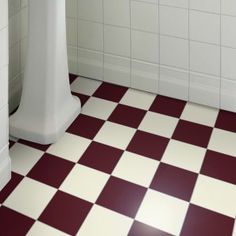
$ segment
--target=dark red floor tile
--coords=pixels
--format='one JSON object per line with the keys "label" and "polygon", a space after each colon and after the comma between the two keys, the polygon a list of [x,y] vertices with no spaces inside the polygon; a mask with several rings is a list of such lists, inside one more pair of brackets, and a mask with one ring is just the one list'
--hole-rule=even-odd
{"label": "dark red floor tile", "polygon": [[27,140],[19,139],[18,142],[25,145],[29,146],[33,148],[38,149],[42,151],[46,151],[50,145],[44,145],[28,141]]}
{"label": "dark red floor tile", "polygon": [[73,95],[79,98],[81,102],[81,106],[83,106],[87,101],[87,100],[91,97],[83,94],[82,94],[74,92],[72,92],[72,96]]}
{"label": "dark red floor tile", "polygon": [[96,203],[100,205],[120,213],[134,218],[139,208],[147,189],[138,185],[131,183],[115,177],[110,177],[110,178],[107,183],[99,197]]}
{"label": "dark red floor tile", "polygon": [[215,127],[229,131],[234,132],[236,132],[236,113],[231,112],[222,110],[220,110],[216,121]]}
{"label": "dark red floor tile", "polygon": [[161,159],[169,141],[169,139],[159,136],[138,130],[135,134],[133,138],[128,146],[127,150],[131,152],[151,158],[156,160],[160,160]]}
{"label": "dark red floor tile", "polygon": [[80,157],[79,163],[106,173],[111,174],[113,170],[118,162],[120,158],[123,153],[123,150],[122,150],[109,146],[95,142],[92,142],[85,152],[81,158]]}
{"label": "dark red floor tile", "polygon": [[68,129],[67,132],[84,137],[89,139],[93,139],[104,123],[106,121],[92,117],[86,115],[80,114],[77,118],[71,125]]}
{"label": "dark red floor tile", "polygon": [[35,221],[32,219],[26,216],[12,210],[3,206],[1,207],[0,208],[0,235],[5,236],[25,236],[34,223]]}
{"label": "dark red floor tile", "polygon": [[150,226],[137,221],[134,221],[134,222],[129,232],[128,236],[171,236],[171,235],[165,232]]}
{"label": "dark red floor tile", "polygon": [[59,188],[63,181],[69,173],[73,167],[74,163],[60,158],[47,153],[45,153],[35,165],[28,174],[27,176],[31,178],[56,188]]}
{"label": "dark red floor tile", "polygon": [[236,158],[228,155],[208,150],[205,157],[201,170],[201,173],[208,176],[225,181],[233,184],[236,185]]}
{"label": "dark red floor tile", "polygon": [[179,168],[163,163],[162,162],[159,166],[150,186],[153,189],[181,199],[187,201],[189,201],[191,197],[195,184],[198,174]]}
{"label": "dark red floor tile", "polygon": [[142,120],[146,113],[146,111],[128,106],[119,104],[110,116],[108,120],[116,123],[134,128],[138,128]]}
{"label": "dark red floor tile", "polygon": [[86,201],[60,191],[58,191],[39,218],[39,221],[43,222],[64,232],[71,235],[75,235],[81,226],[90,210],[92,206],[92,204]]}
{"label": "dark red floor tile", "polygon": [[159,113],[166,115],[175,117],[179,118],[181,115],[183,111],[186,104],[186,102],[181,100],[171,98],[159,95],[159,96],[156,97],[153,103],[150,108],[150,112],[151,111]]}
{"label": "dark red floor tile", "polygon": [[11,176],[11,180],[8,183],[0,192],[0,204],[2,204],[11,193],[21,181],[24,177],[16,173],[12,172]]}
{"label": "dark red floor tile", "polygon": [[178,123],[176,128],[172,137],[174,139],[188,143],[202,147],[206,148],[208,146],[209,140],[213,129],[214,128],[203,125],[202,125],[187,121],[181,120]]}
{"label": "dark red floor tile", "polygon": [[124,95],[128,89],[129,88],[125,87],[103,82],[100,86],[93,95],[93,96],[98,97],[103,99],[108,100],[115,102],[119,102]]}
{"label": "dark red floor tile", "polygon": [[181,236],[232,236],[232,232],[234,223],[234,219],[200,207],[190,204],[185,221],[182,228]]}
{"label": "dark red floor tile", "polygon": [[72,74],[70,72],[69,77],[70,84],[73,83],[74,80],[78,78],[78,75]]}

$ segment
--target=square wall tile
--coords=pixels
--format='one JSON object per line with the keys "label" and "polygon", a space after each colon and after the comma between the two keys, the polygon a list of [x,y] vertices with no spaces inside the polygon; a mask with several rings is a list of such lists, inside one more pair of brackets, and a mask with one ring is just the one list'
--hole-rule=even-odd
{"label": "square wall tile", "polygon": [[217,76],[220,76],[220,47],[216,45],[213,45],[196,42],[191,41],[190,44],[190,70],[197,72],[204,73]]}
{"label": "square wall tile", "polygon": [[189,77],[189,75],[188,71],[181,70],[173,68],[161,66],[160,69],[159,91],[159,94],[180,99],[187,100],[188,98]]}
{"label": "square wall tile", "polygon": [[178,7],[183,8],[188,8],[188,0],[159,0],[159,4],[161,5],[165,5]]}
{"label": "square wall tile", "polygon": [[190,74],[189,101],[194,102],[201,104],[218,108],[220,107],[220,85],[221,81],[219,77],[216,77],[198,73],[195,73],[191,72]]}
{"label": "square wall tile", "polygon": [[194,40],[199,41],[216,44],[220,44],[220,19],[220,15],[196,11],[191,10],[190,13],[189,19],[190,25],[190,40]]}
{"label": "square wall tile", "polygon": [[[126,57],[130,57],[130,29],[112,26],[104,25],[104,52]],[[109,2],[112,0],[108,0]]]}
{"label": "square wall tile", "polygon": [[151,4],[147,2],[145,2],[131,1],[131,28],[133,29],[147,31],[154,33],[158,31],[158,6],[155,4]]}
{"label": "square wall tile", "polygon": [[73,47],[77,47],[77,41],[78,43],[77,37],[78,35],[77,26],[78,28],[77,23],[77,19],[71,18],[67,18],[66,22],[67,26],[67,45],[69,45]]}
{"label": "square wall tile", "polygon": [[[101,0],[75,0],[78,1],[79,8],[78,9],[78,18],[81,19],[98,22],[102,23],[103,21],[103,1]],[[91,7],[92,6],[94,7]]]}
{"label": "square wall tile", "polygon": [[236,49],[229,48],[223,47],[222,48],[222,62],[221,67],[222,73],[222,77],[232,79],[235,81],[236,81],[236,69],[235,65],[236,55]]}
{"label": "square wall tile", "polygon": [[158,63],[159,61],[159,38],[157,34],[150,33],[132,30],[131,38],[132,44],[132,59],[135,59],[149,62],[154,63]]}
{"label": "square wall tile", "polygon": [[85,77],[92,78],[99,80],[103,80],[103,54],[100,52],[83,49],[79,48],[78,51],[78,74]]}
{"label": "square wall tile", "polygon": [[[221,0],[190,0],[190,9],[193,9],[201,11],[205,11],[215,13],[220,13],[221,5]],[[225,0],[227,1],[229,0]]]}
{"label": "square wall tile", "polygon": [[158,93],[159,73],[159,66],[155,64],[148,63],[141,61],[132,60],[131,65],[131,87],[137,89],[143,90],[148,92],[157,93]]}
{"label": "square wall tile", "polygon": [[118,0],[104,0],[104,23],[107,24],[119,26],[130,27],[130,0],[122,0],[116,1]]}
{"label": "square wall tile", "polygon": [[183,69],[188,69],[189,63],[189,51],[188,40],[177,38],[164,36],[160,36],[160,64],[163,65],[175,67]]}
{"label": "square wall tile", "polygon": [[221,30],[222,36],[221,34],[222,40],[222,45],[225,46],[236,48],[236,27],[235,29],[236,22],[236,18],[231,16],[226,16],[222,15],[221,18]]}
{"label": "square wall tile", "polygon": [[229,15],[231,15],[236,16],[236,2],[233,0],[225,0],[221,2],[223,3],[222,4],[221,8],[222,14]]}
{"label": "square wall tile", "polygon": [[96,23],[87,21],[79,20],[78,23],[78,45],[79,47],[88,49],[92,50],[103,51],[103,25],[99,23]]}
{"label": "square wall tile", "polygon": [[231,80],[225,79],[223,78],[221,82],[221,99],[220,97],[221,105],[221,109],[223,109],[236,112],[236,93],[235,95],[236,87],[236,82]]}
{"label": "square wall tile", "polygon": [[160,34],[168,35],[176,37],[186,38],[187,40],[188,36],[188,10],[174,7],[160,6],[159,5],[160,19]]}
{"label": "square wall tile", "polygon": [[104,54],[104,81],[109,82],[115,84],[117,84],[128,87],[130,86],[130,69],[131,71],[130,64],[130,58],[128,58]]}

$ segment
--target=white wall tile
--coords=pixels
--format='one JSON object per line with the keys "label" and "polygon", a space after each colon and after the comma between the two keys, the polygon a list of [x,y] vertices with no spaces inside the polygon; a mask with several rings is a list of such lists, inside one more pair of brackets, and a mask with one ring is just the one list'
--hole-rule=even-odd
{"label": "white wall tile", "polygon": [[236,88],[236,82],[231,80],[226,79],[222,79],[221,82],[221,109],[227,110],[231,111],[236,112],[236,92],[235,94]]}
{"label": "white wall tile", "polygon": [[189,20],[190,24],[190,39],[193,40],[199,41],[216,44],[220,44],[220,15],[196,11],[190,11],[190,16]]}
{"label": "white wall tile", "polygon": [[232,47],[236,48],[236,17],[228,16],[224,16],[224,14],[221,18],[221,30],[222,36],[221,34],[222,40],[222,45],[225,46]]}
{"label": "white wall tile", "polygon": [[81,49],[79,47],[78,52],[78,74],[85,77],[92,78],[100,80],[103,80],[103,55],[102,53],[89,50]]}
{"label": "white wall tile", "polygon": [[106,53],[120,55],[118,56],[130,57],[130,30],[126,28],[116,27],[112,26],[104,25],[104,52]]}
{"label": "white wall tile", "polygon": [[131,87],[137,89],[147,91],[147,92],[158,93],[158,89],[159,71],[159,66],[155,64],[147,63],[146,63],[142,61],[132,60],[131,67]]}
{"label": "white wall tile", "polygon": [[78,33],[79,31],[78,38],[78,47],[80,47],[93,50],[102,51],[103,51],[103,24],[86,21],[80,20],[78,22]]}
{"label": "white wall tile", "polygon": [[78,6],[78,16],[81,20],[82,19],[99,22],[102,23],[103,21],[103,0],[75,0],[78,1],[79,8]]}
{"label": "white wall tile", "polygon": [[229,15],[231,15],[236,16],[236,1],[234,0],[222,0],[222,4],[221,9],[222,14]]}
{"label": "white wall tile", "polygon": [[161,36],[160,39],[160,62],[162,65],[166,65],[184,69],[188,69],[188,63],[189,59],[188,54],[188,40],[176,38]]}
{"label": "white wall tile", "polygon": [[168,35],[178,37],[184,38],[188,38],[188,10],[186,9],[177,8],[164,6],[160,6],[159,8],[160,16],[160,34]]}
{"label": "white wall tile", "polygon": [[130,27],[130,0],[104,0],[104,23],[119,26]]}
{"label": "white wall tile", "polygon": [[184,8],[188,8],[188,1],[190,0],[159,0],[159,3],[162,5],[166,5],[179,7]]}
{"label": "white wall tile", "polygon": [[159,61],[159,38],[157,34],[150,33],[138,31],[133,30],[132,33],[131,39],[132,43],[132,57],[133,59],[142,60],[147,62],[158,63]]}
{"label": "white wall tile", "polygon": [[131,1],[131,27],[134,29],[140,30],[153,32],[154,33],[158,31],[158,7],[157,5],[148,3],[135,1]]}
{"label": "white wall tile", "polygon": [[201,43],[195,42],[190,42],[190,70],[197,72],[213,75],[218,76],[220,76],[220,48],[219,46]]}
{"label": "white wall tile", "polygon": [[236,49],[229,48],[223,47],[222,48],[222,77],[234,79],[236,82]]}
{"label": "white wall tile", "polygon": [[[220,11],[221,5],[221,0],[190,0],[190,9],[194,9],[202,11],[206,11],[216,13],[220,13]],[[222,1],[223,3],[225,0]]]}
{"label": "white wall tile", "polygon": [[131,68],[130,63],[130,59],[128,58],[121,57],[105,54],[104,57],[104,81],[108,82],[125,86],[129,87],[130,85],[130,72]]}
{"label": "white wall tile", "polygon": [[160,66],[160,72],[159,89],[159,93],[162,95],[180,99],[187,100],[188,98],[189,79],[189,75],[188,71],[181,70],[173,68],[168,67]]}
{"label": "white wall tile", "polygon": [[203,74],[197,73],[190,73],[190,78],[189,97],[189,101],[209,106],[213,106],[214,107],[219,108],[220,102],[220,79],[219,77],[207,76]]}

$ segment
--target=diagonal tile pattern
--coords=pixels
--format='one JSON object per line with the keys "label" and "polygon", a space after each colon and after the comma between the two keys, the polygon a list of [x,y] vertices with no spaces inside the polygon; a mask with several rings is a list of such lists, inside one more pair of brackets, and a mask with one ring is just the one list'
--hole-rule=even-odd
{"label": "diagonal tile pattern", "polygon": [[[236,114],[206,107],[174,99],[138,91],[124,87],[71,75],[70,80],[73,95],[78,96],[83,104],[82,112],[68,129],[66,133],[57,143],[50,145],[41,145],[22,140],[11,139],[10,143],[13,173],[11,181],[0,193],[0,235],[9,236],[63,235],[92,236],[225,236],[232,236],[236,213]],[[9,227],[14,223],[14,227]]]}

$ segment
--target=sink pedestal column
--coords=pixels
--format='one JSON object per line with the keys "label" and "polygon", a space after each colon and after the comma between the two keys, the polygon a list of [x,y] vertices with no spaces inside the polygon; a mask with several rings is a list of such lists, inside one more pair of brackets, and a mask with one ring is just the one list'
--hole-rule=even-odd
{"label": "sink pedestal column", "polygon": [[81,107],[79,99],[75,98],[71,94],[68,75],[67,48],[66,43],[66,28],[65,5],[65,0],[29,0],[29,33],[27,58],[23,83],[23,88],[20,106],[16,112],[10,118],[10,134],[15,137],[43,144],[55,143],[59,138],[78,115],[80,112]]}

